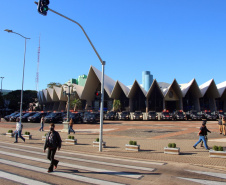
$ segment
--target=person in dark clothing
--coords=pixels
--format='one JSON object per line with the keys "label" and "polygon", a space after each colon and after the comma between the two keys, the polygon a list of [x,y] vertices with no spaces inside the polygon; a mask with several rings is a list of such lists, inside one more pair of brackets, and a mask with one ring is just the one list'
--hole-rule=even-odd
{"label": "person in dark clothing", "polygon": [[[207,121],[205,120],[204,119],[203,123],[205,126],[206,127],[204,135],[205,137],[207,147],[208,146],[207,142],[208,142],[207,132],[211,133],[212,132],[208,130],[206,126]],[[200,147],[203,147],[203,141],[201,141],[201,143]]]}
{"label": "person in dark clothing", "polygon": [[56,169],[59,162],[58,160],[54,159],[55,154],[58,147],[58,151],[59,151],[61,147],[61,143],[62,141],[60,136],[58,132],[54,130],[55,126],[54,123],[51,123],[50,128],[50,132],[47,133],[45,142],[44,147],[44,153],[48,147],[47,159],[48,158],[51,162],[47,172],[50,173],[48,172],[53,172],[53,168],[55,165],[55,169]]}
{"label": "person in dark clothing", "polygon": [[202,127],[201,125],[200,130],[198,134],[199,136],[199,140],[195,143],[196,144],[192,147],[196,149],[196,147],[202,140],[204,143],[204,147],[205,145],[206,150],[210,150],[209,149],[206,143],[205,136],[207,134],[207,130],[208,130],[205,125],[205,123],[202,123]]}
{"label": "person in dark clothing", "polygon": [[219,117],[218,122],[220,134],[222,134],[223,130],[222,121],[222,116],[220,114]]}

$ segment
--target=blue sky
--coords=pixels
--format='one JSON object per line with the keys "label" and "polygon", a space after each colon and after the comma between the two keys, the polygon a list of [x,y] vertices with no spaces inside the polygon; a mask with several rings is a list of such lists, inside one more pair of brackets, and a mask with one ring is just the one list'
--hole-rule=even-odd
{"label": "blue sky", "polygon": [[[142,71],[150,71],[158,82],[172,83],[174,77],[180,83],[186,83],[195,78],[199,85],[213,78],[217,84],[225,81],[226,59],[226,0],[220,0],[126,0],[70,0],[64,1],[50,0],[49,8],[59,12],[80,23],[87,33],[101,57],[106,62],[105,73],[113,79],[118,80],[127,85],[131,85],[135,79],[142,84]],[[26,65],[25,70],[24,89],[36,89],[36,79],[39,38],[41,34],[41,47],[39,71],[39,90],[46,88],[47,84],[51,82],[63,83],[72,78],[76,78],[80,75],[87,74],[91,65],[101,70],[101,64],[82,31],[77,25],[49,11],[47,17],[39,14],[33,0],[10,0],[1,2],[0,21],[0,76],[5,77],[3,81],[3,88],[12,90],[21,89],[22,81],[22,72],[24,52],[24,39],[17,35],[5,32],[4,29],[10,29],[32,39],[27,41]]]}

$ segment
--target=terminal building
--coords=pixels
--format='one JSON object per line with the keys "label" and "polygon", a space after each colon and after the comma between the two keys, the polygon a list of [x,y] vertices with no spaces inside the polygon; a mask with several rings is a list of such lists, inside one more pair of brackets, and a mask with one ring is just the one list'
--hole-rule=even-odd
{"label": "terminal building", "polygon": [[[165,109],[170,111],[179,110],[189,111],[190,110],[202,111],[204,110],[217,111],[221,110],[226,112],[226,81],[216,85],[214,79],[208,81],[199,86],[194,78],[189,82],[185,84],[179,84],[175,78],[171,84],[166,85],[166,83],[157,82],[150,73],[149,71],[144,71],[142,74],[142,86],[135,80],[132,85],[129,87],[125,85],[118,80],[116,81],[106,75],[104,81],[104,109],[109,111],[113,109],[113,100],[120,100],[121,106],[121,111],[131,111],[129,112],[140,111],[144,112],[153,111],[160,112]],[[79,78],[70,80],[72,84],[72,88],[70,88],[71,98],[71,102],[74,99],[81,99],[81,110],[100,110],[100,101],[96,96],[96,92],[101,91],[101,78],[102,72],[91,65],[88,75],[79,76]],[[38,92],[38,99],[42,109],[46,111],[62,111],[66,110],[68,97],[64,95],[64,91],[68,92],[68,88],[65,84],[60,87],[48,88]]]}

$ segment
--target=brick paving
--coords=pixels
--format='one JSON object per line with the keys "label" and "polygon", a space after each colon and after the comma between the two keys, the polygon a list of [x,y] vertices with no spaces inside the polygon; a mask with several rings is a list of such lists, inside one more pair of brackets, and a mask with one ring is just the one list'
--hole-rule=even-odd
{"label": "brick paving", "polygon": [[[198,139],[197,134],[201,125],[201,121],[105,121],[103,138],[107,146],[102,152],[99,152],[99,148],[93,147],[92,143],[99,135],[99,124],[75,124],[74,129],[76,132],[75,137],[78,143],[77,145],[66,145],[65,140],[69,134],[61,132],[60,134],[62,138],[62,149],[64,150],[80,152],[93,153],[101,155],[109,155],[117,157],[117,156],[142,160],[142,159],[146,160],[164,162],[170,162],[187,163],[197,165],[210,166],[220,168],[224,168],[226,165],[226,159],[214,158],[210,158],[207,150],[198,146],[196,150],[192,147]],[[45,124],[45,132],[39,132],[38,130],[41,124],[29,123],[24,123],[23,133],[28,130],[32,135],[33,140],[28,140],[24,143],[19,139],[19,144],[43,147],[42,137],[48,130],[48,124]],[[212,131],[208,136],[209,139],[208,144],[211,149],[215,145],[223,146],[226,151],[226,136],[220,135],[218,129],[217,121],[207,121],[207,128]],[[15,123],[4,122],[0,122],[0,142],[13,142],[15,138],[9,138],[4,135],[10,129],[15,130]],[[181,155],[176,155],[164,154],[163,148],[167,146],[170,143],[176,143],[178,148],[180,146]],[[139,152],[125,151],[125,144],[128,144],[130,140],[135,140],[140,146],[141,150]],[[56,124],[56,130],[61,131],[64,126],[61,124]]]}

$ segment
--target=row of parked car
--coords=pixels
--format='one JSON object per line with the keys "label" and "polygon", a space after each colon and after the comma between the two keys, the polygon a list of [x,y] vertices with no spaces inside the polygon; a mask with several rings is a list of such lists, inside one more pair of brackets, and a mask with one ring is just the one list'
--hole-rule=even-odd
{"label": "row of parked car", "polygon": [[[24,122],[29,122],[36,123],[40,122],[42,117],[44,117],[44,122],[47,123],[59,123],[67,120],[67,113],[65,112],[26,112],[28,113],[23,112],[22,114],[21,121]],[[72,119],[74,123],[95,123],[99,121],[100,115],[97,111],[97,113],[93,112],[69,112],[69,120]],[[20,121],[20,113],[16,112],[14,113],[13,113],[4,117],[5,120],[8,121],[13,122]]]}
{"label": "row of parked car", "polygon": [[144,120],[144,117],[146,117],[145,120],[156,120],[154,121],[161,120],[200,120],[204,119],[211,120],[217,120],[219,117],[219,115],[226,117],[226,111],[225,113],[221,111],[222,112],[212,112],[205,110],[207,111],[200,111],[200,112],[192,110],[193,111],[184,112],[181,110],[170,112],[167,110],[163,110],[160,114],[160,116],[157,112],[153,111],[149,111],[146,116],[140,111],[136,111],[133,113],[127,112],[129,111],[124,111],[120,113],[112,111],[108,112],[104,117],[105,120]]}

